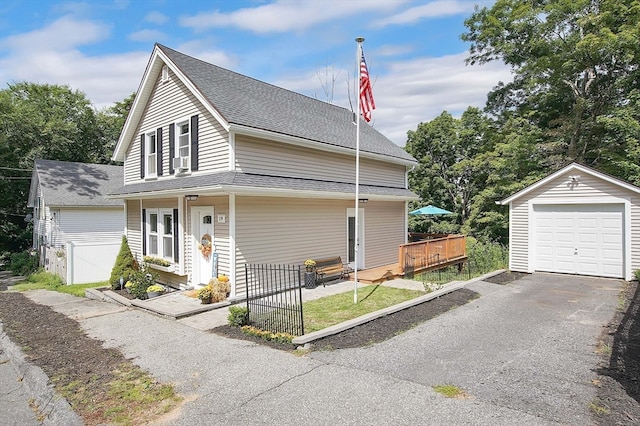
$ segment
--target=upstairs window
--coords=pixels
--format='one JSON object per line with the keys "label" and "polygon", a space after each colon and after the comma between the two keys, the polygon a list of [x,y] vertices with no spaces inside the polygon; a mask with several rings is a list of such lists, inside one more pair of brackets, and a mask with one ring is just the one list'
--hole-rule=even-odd
{"label": "upstairs window", "polygon": [[178,131],[178,143],[177,150],[180,157],[190,157],[190,125],[189,121],[185,121],[177,124]]}
{"label": "upstairs window", "polygon": [[156,132],[151,132],[146,134],[145,135],[145,177],[157,177],[157,143]]}

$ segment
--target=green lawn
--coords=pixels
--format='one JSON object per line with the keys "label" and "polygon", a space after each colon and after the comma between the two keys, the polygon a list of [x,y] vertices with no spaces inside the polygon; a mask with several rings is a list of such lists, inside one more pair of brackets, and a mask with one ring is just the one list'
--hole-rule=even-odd
{"label": "green lawn", "polygon": [[24,281],[18,284],[11,286],[11,289],[18,291],[24,291],[42,289],[57,291],[63,293],[70,294],[81,297],[84,297],[85,293],[85,289],[92,288],[103,287],[109,285],[107,281],[83,284],[65,285],[56,275],[46,272],[40,271],[31,275]]}
{"label": "green lawn", "polygon": [[402,289],[378,285],[371,285],[358,289],[358,304],[353,304],[353,291],[350,291],[303,303],[305,334],[326,328],[333,325],[412,299],[425,294],[421,291]]}

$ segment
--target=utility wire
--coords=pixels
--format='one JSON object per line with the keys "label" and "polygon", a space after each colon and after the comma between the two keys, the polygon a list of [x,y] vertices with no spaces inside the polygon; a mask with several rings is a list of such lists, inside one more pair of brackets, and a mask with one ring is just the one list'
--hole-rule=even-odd
{"label": "utility wire", "polygon": [[1,170],[6,170],[19,171],[23,171],[32,172],[33,169],[26,169],[18,168],[4,167],[0,167]]}

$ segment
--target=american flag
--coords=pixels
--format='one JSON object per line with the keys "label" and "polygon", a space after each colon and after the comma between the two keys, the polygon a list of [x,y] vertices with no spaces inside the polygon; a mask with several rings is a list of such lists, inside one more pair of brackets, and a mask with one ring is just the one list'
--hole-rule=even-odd
{"label": "american flag", "polygon": [[360,98],[361,112],[364,118],[367,122],[371,122],[371,111],[375,109],[375,103],[372,92],[371,83],[369,75],[364,56],[362,53],[360,64],[360,92],[359,94]]}

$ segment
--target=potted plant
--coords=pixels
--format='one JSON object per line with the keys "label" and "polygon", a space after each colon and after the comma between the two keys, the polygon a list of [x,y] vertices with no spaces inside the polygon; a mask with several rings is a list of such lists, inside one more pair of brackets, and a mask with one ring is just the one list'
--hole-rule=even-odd
{"label": "potted plant", "polygon": [[203,287],[198,290],[197,295],[198,299],[200,299],[202,304],[210,304],[212,300],[212,293],[213,295],[212,288],[208,285]]}
{"label": "potted plant", "polygon": [[314,270],[316,266],[316,262],[312,259],[306,259],[304,265],[306,270],[305,275],[305,288],[312,289],[316,287],[316,274]]}
{"label": "potted plant", "polygon": [[127,281],[124,286],[127,292],[130,293],[131,293],[131,290],[134,285],[135,284],[131,281]]}
{"label": "potted plant", "polygon": [[304,265],[307,272],[312,272],[315,266],[316,266],[316,262],[312,259],[307,259],[306,261],[305,259]]}
{"label": "potted plant", "polygon": [[153,284],[146,289],[148,299],[149,298],[151,298],[156,297],[161,295],[165,292],[165,288],[162,286],[158,284]]}

